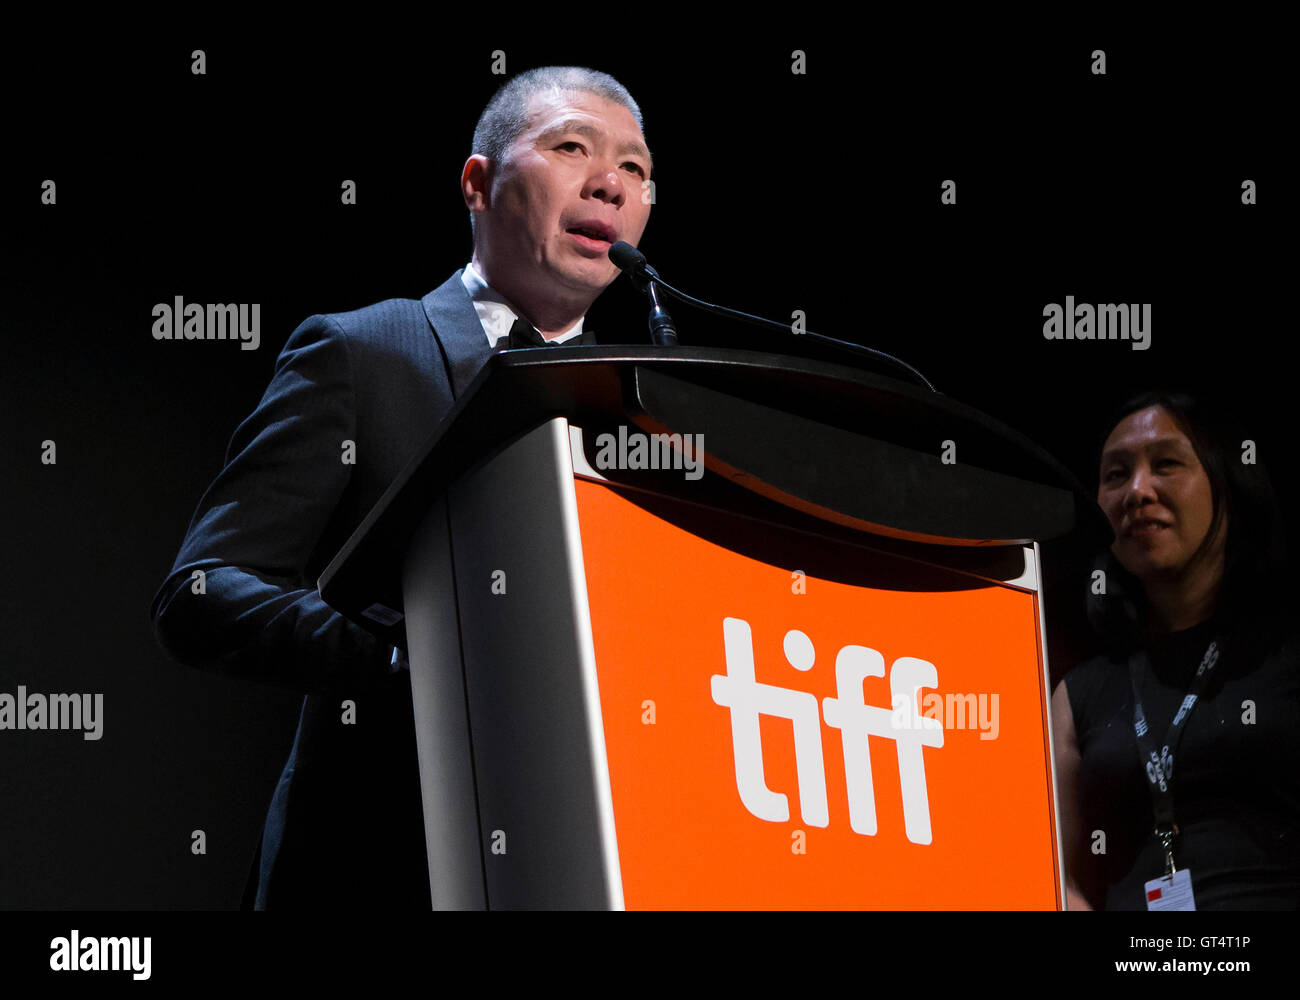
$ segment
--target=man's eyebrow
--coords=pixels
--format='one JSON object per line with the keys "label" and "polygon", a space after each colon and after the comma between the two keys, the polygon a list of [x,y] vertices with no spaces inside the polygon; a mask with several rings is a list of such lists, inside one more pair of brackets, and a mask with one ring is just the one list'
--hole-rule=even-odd
{"label": "man's eyebrow", "polygon": [[[566,119],[546,129],[538,137],[538,142],[543,141],[563,133],[578,133],[594,142],[601,137],[600,130],[589,123],[578,119]],[[619,155],[634,154],[642,157],[652,164],[652,158],[646,146],[639,141],[626,141],[617,146],[615,152]]]}

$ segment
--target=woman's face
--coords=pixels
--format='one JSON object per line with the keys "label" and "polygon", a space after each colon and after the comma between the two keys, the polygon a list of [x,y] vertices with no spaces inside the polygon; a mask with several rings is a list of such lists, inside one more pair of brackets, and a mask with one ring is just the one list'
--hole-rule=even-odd
{"label": "woman's face", "polygon": [[[1132,413],[1114,428],[1103,447],[1097,499],[1117,536],[1111,550],[1124,568],[1145,583],[1161,578],[1176,578],[1185,572],[1209,530],[1214,516],[1211,483],[1191,443],[1165,409],[1155,406]],[[1214,567],[1222,553],[1223,529],[1206,566]]]}

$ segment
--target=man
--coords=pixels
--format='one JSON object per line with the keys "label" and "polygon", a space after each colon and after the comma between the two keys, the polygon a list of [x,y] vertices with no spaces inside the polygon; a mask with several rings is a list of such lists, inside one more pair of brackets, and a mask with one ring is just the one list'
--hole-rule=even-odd
{"label": "man", "polygon": [[170,574],[152,603],[155,635],[176,660],[293,687],[306,693],[294,745],[275,791],[244,901],[256,907],[431,906],[409,679],[395,650],[323,604],[313,582],[496,348],[593,340],[582,324],[588,307],[619,273],[606,254],[613,240],[638,243],[650,213],[643,186],[652,171],[639,110],[627,91],[608,75],[581,68],[549,67],[522,74],[497,92],[480,119],[460,179],[473,230],[472,262],[420,301],[389,300],[354,312],[311,317],[290,336],[260,406],[234,432],[225,467],[203,496]]}

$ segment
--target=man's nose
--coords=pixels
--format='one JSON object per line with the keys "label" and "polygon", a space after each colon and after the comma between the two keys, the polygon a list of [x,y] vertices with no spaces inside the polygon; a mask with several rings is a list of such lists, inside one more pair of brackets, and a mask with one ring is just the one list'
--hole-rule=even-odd
{"label": "man's nose", "polygon": [[608,169],[600,168],[594,171],[587,184],[587,195],[620,207],[626,199],[626,189],[623,181],[615,168],[609,167]]}

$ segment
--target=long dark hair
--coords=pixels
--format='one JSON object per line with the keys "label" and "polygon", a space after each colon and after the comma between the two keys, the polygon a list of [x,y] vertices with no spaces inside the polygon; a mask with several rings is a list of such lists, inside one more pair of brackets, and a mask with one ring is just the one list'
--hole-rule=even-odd
{"label": "long dark hair", "polygon": [[[1104,442],[1119,422],[1134,412],[1156,406],[1165,410],[1190,441],[1211,485],[1213,510],[1211,526],[1193,559],[1201,559],[1226,520],[1225,559],[1216,616],[1249,652],[1260,653],[1282,636],[1287,600],[1293,588],[1287,564],[1286,539],[1276,495],[1262,461],[1256,455],[1251,463],[1244,461],[1245,436],[1236,421],[1224,410],[1184,392],[1146,391],[1125,401],[1106,424],[1095,452],[1099,458]],[[1098,555],[1094,568],[1105,571],[1105,594],[1088,593],[1088,618],[1112,654],[1123,653],[1146,640],[1147,608],[1143,585],[1123,567],[1108,549]]]}

